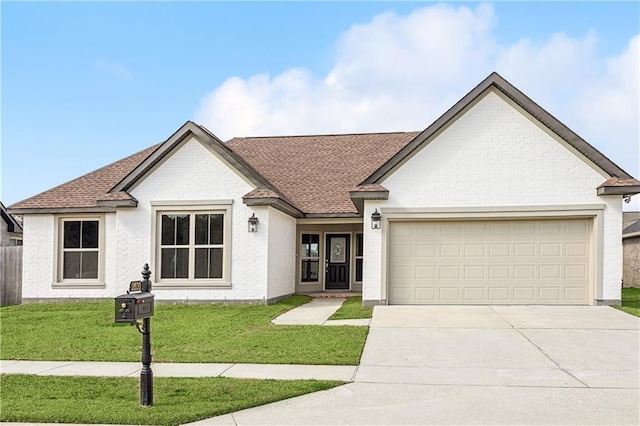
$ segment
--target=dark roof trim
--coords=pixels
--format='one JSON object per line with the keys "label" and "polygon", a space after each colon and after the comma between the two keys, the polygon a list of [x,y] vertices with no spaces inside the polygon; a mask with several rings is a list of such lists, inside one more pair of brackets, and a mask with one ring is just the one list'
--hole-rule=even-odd
{"label": "dark roof trim", "polygon": [[100,206],[96,207],[55,208],[26,208],[10,209],[11,214],[56,214],[79,213],[111,213],[116,212],[116,208],[107,206]]}
{"label": "dark roof trim", "polygon": [[4,204],[0,202],[0,215],[7,224],[7,232],[16,233],[20,233],[24,231],[21,226],[13,216],[9,213]]}
{"label": "dark roof trim", "polygon": [[361,214],[357,213],[306,213],[303,218],[361,218],[362,216]]}
{"label": "dark roof trim", "polygon": [[118,207],[137,207],[138,203],[138,201],[134,199],[129,199],[127,200],[97,200],[96,203],[98,206],[111,207],[117,208]]}
{"label": "dark roof trim", "polygon": [[286,201],[278,197],[262,197],[258,198],[243,198],[243,203],[248,206],[269,206],[277,209],[278,210],[295,218],[300,218],[304,216],[304,214],[294,206]]}
{"label": "dark roof trim", "polygon": [[111,193],[122,191],[126,191],[133,187],[136,183],[143,179],[145,175],[164,159],[181,143],[192,135],[222,157],[233,167],[257,187],[265,187],[270,189],[279,194],[270,183],[265,180],[262,176],[232,151],[223,144],[221,140],[204,128],[191,121],[188,121],[173,134],[155,151],[141,163],[110,191]]}
{"label": "dark roof trim", "polygon": [[422,146],[429,143],[433,137],[460,113],[467,108],[486,91],[492,87],[497,89],[530,114],[610,176],[616,176],[620,178],[631,178],[631,176],[579,136],[495,72],[493,72],[452,107],[441,116],[383,165],[366,179],[361,184],[381,183],[386,178],[406,159]]}
{"label": "dark roof trim", "polygon": [[628,196],[635,195],[640,193],[640,186],[602,186],[597,188],[597,195],[617,195]]}

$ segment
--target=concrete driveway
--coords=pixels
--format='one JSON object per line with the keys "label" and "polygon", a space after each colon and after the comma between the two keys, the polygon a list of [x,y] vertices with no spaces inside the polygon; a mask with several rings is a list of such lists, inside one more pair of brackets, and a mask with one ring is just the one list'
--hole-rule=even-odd
{"label": "concrete driveway", "polygon": [[352,383],[327,391],[303,396],[204,421],[199,424],[542,424],[640,424],[640,319],[608,307],[474,306],[376,306],[361,362]]}

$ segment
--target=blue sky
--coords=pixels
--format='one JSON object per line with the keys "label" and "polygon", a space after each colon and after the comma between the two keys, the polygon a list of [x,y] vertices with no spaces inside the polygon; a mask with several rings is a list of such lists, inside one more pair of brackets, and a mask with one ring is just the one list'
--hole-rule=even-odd
{"label": "blue sky", "polygon": [[[445,2],[188,2],[3,2],[1,6],[1,94],[2,180],[0,198],[7,206],[166,139],[187,120],[198,120],[224,140],[234,136],[412,130],[423,129],[490,73],[495,70],[634,176],[640,175],[638,68],[638,35],[640,31],[640,7],[638,2]],[[639,207],[637,195],[631,207]]]}

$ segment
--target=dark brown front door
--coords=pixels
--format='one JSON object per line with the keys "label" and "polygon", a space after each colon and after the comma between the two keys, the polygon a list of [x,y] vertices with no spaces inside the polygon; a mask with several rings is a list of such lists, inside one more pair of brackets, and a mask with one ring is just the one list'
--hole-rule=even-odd
{"label": "dark brown front door", "polygon": [[325,289],[330,290],[345,289],[349,289],[350,234],[330,234],[326,236],[326,252],[325,269],[326,273],[325,280]]}

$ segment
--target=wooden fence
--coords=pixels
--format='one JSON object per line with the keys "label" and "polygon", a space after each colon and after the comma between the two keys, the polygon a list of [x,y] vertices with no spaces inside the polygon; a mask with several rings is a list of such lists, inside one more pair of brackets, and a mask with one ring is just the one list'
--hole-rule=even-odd
{"label": "wooden fence", "polygon": [[9,247],[0,247],[0,305],[11,305],[20,304],[22,300],[22,268],[23,246],[13,246]]}

